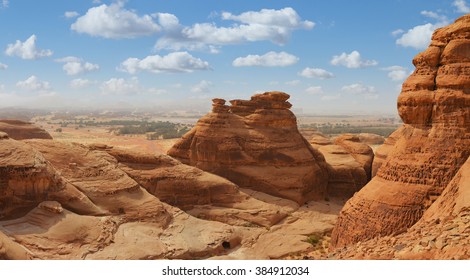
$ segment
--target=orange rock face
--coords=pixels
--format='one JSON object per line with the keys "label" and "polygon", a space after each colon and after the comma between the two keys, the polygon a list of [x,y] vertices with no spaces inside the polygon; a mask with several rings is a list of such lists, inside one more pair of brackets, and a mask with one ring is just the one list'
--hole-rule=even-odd
{"label": "orange rock face", "polygon": [[302,203],[309,200],[324,198],[326,194],[328,176],[323,156],[310,145],[297,130],[296,116],[288,109],[292,106],[287,100],[289,95],[282,92],[268,92],[255,95],[249,100],[231,100],[231,106],[225,105],[225,101],[221,99],[214,99],[213,111],[199,120],[196,126],[169,150],[168,154],[184,163],[191,165],[226,178],[242,187],[249,188]]}
{"label": "orange rock face", "polygon": [[325,136],[320,133],[316,133],[310,138],[310,142],[313,147],[318,149],[319,152],[323,154],[327,163],[327,168],[329,176],[328,183],[328,196],[338,198],[347,199],[353,196],[355,192],[359,191],[370,179],[372,162],[374,154],[371,148],[362,142],[359,136],[351,134],[344,134],[337,137],[334,141]]}
{"label": "orange rock face", "polygon": [[18,140],[29,139],[52,139],[52,136],[46,131],[29,123],[18,120],[0,120],[0,130],[8,134],[10,138]]}
{"label": "orange rock face", "polygon": [[370,239],[374,237],[395,234],[405,231],[419,220],[425,211],[442,192],[470,155],[470,14],[458,19],[455,23],[435,31],[429,48],[415,57],[413,62],[417,69],[404,83],[398,101],[398,111],[405,124],[398,132],[393,134],[393,141],[388,141],[388,147],[380,151],[381,165],[372,181],[347,202],[341,213],[332,235],[332,247],[339,247],[362,240]]}

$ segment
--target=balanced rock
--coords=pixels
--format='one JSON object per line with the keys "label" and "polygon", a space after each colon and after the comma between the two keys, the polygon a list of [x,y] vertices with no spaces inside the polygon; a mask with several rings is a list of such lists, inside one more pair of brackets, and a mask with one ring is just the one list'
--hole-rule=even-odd
{"label": "balanced rock", "polygon": [[388,155],[379,168],[375,177],[344,206],[332,235],[331,247],[341,247],[362,240],[370,239],[377,236],[394,235],[405,231],[418,221],[429,206],[436,200],[470,155],[470,95],[468,89],[470,85],[470,14],[456,20],[453,24],[439,29],[434,32],[431,43],[427,50],[417,55],[413,60],[416,70],[404,83],[398,101],[398,111],[404,123],[393,147],[389,149]]}
{"label": "balanced rock", "polygon": [[214,99],[213,111],[199,120],[196,126],[169,150],[168,154],[184,163],[224,177],[242,187],[261,191],[276,196],[287,198],[300,203],[314,199],[321,199],[326,197],[328,176],[325,162],[323,156],[308,143],[298,131],[296,117],[289,109],[292,105],[287,101],[289,95],[282,92],[267,92],[262,94],[256,94],[249,100],[232,100],[226,111],[221,99]]}
{"label": "balanced rock", "polygon": [[46,131],[36,126],[31,123],[18,120],[9,120],[5,119],[0,121],[0,130],[8,134],[10,138],[18,140],[29,139],[52,139],[52,136]]}

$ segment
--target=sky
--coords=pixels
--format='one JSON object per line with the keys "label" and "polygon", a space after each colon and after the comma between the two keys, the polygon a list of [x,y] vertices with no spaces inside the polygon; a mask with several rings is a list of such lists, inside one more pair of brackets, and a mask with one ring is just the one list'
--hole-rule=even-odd
{"label": "sky", "polygon": [[212,98],[245,99],[256,93],[277,90],[289,93],[294,112],[309,114],[396,114],[396,101],[402,83],[413,70],[412,58],[428,46],[433,31],[470,12],[470,1],[462,0],[319,0],[311,1],[291,0],[252,1],[208,0],[175,0],[171,1],[117,0],[48,0],[44,1],[0,0],[0,109],[7,107],[46,108],[107,109],[124,107],[175,110],[210,109]]}

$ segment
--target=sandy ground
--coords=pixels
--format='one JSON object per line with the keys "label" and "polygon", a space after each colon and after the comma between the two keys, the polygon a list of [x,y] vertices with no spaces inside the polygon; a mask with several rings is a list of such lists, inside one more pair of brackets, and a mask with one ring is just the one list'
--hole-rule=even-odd
{"label": "sandy ground", "polygon": [[166,153],[174,144],[179,139],[147,140],[145,135],[136,135],[122,136],[116,135],[110,132],[108,127],[102,127],[82,128],[76,129],[73,127],[62,127],[62,132],[55,131],[60,127],[58,125],[38,124],[43,128],[48,131],[55,140],[69,142],[74,142],[87,145],[90,144],[105,144],[111,146],[126,148],[136,150],[138,150],[149,153]]}

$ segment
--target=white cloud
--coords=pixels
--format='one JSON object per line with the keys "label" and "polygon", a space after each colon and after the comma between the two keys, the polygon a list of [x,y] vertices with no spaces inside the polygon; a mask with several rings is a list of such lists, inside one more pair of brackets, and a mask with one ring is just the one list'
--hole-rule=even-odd
{"label": "white cloud", "polygon": [[410,47],[414,48],[418,50],[424,49],[430,44],[432,34],[437,27],[434,24],[428,23],[427,24],[416,26],[409,30],[398,39],[396,40],[396,44],[405,47]]}
{"label": "white cloud", "polygon": [[455,7],[456,7],[458,12],[461,13],[470,13],[470,6],[469,8],[465,0],[456,0],[451,4]]}
{"label": "white cloud", "polygon": [[65,17],[68,18],[73,18],[79,16],[79,13],[75,11],[66,11],[64,14]]}
{"label": "white cloud", "polygon": [[309,94],[313,95],[322,94],[324,93],[322,87],[320,86],[312,86],[305,89],[305,91],[308,95]]}
{"label": "white cloud", "polygon": [[342,54],[334,56],[333,57],[330,62],[331,64],[336,66],[340,65],[344,66],[348,68],[362,68],[367,67],[374,66],[378,64],[378,62],[374,60],[363,60],[359,52],[355,50],[348,54],[344,52]]}
{"label": "white cloud", "polygon": [[287,85],[292,86],[296,86],[300,84],[302,82],[299,80],[291,80],[293,81],[288,81],[284,83]]}
{"label": "white cloud", "polygon": [[0,70],[6,70],[8,67],[8,65],[1,63],[0,64]]}
{"label": "white cloud", "polygon": [[[112,78],[107,81],[103,82],[100,87],[102,94],[107,95],[140,95],[145,94],[158,95],[163,94],[168,92],[164,89],[150,88],[146,88],[141,85],[137,77],[133,77],[130,79],[116,78]],[[96,82],[90,82],[91,85]]]}
{"label": "white cloud", "polygon": [[174,52],[164,56],[155,55],[146,57],[143,59],[133,58],[129,58],[122,62],[118,68],[118,70],[133,74],[134,74],[140,71],[146,71],[154,73],[169,72],[192,72],[195,70],[211,70],[209,63],[198,58],[193,57],[192,55],[186,52]]}
{"label": "white cloud", "polygon": [[283,67],[292,65],[298,62],[299,58],[291,54],[284,52],[279,53],[271,51],[263,55],[249,55],[245,57],[238,57],[233,61],[232,65],[236,67],[253,66],[276,67]]}
{"label": "white cloud", "polygon": [[49,82],[45,81],[41,81],[34,75],[30,76],[30,77],[23,81],[18,81],[16,84],[17,87],[25,90],[32,91],[49,91],[51,88]]}
{"label": "white cloud", "polygon": [[279,45],[283,45],[287,43],[293,31],[299,29],[312,29],[315,25],[312,21],[303,21],[294,9],[289,7],[277,10],[271,9],[263,9],[259,11],[250,11],[237,15],[226,12],[222,13],[221,18],[224,20],[236,21],[228,27],[221,27],[217,26],[213,23],[197,23],[189,27],[181,25],[175,15],[158,13],[154,15],[159,19],[160,24],[167,33],[161,38],[157,42],[155,46],[156,50],[165,49],[178,50],[182,49],[195,50],[207,49],[213,52],[218,52],[218,47],[226,45],[242,44],[247,42],[264,41],[269,41]]}
{"label": "white cloud", "polygon": [[9,1],[7,0],[2,0],[2,8],[8,8],[9,4]]}
{"label": "white cloud", "polygon": [[321,100],[326,101],[338,100],[340,98],[340,94],[336,94],[338,95],[325,95],[321,97]]}
{"label": "white cloud", "polygon": [[297,74],[303,77],[310,78],[328,79],[333,78],[335,77],[333,73],[330,72],[320,68],[311,68],[307,67]]}
{"label": "white cloud", "polygon": [[148,15],[139,16],[133,11],[124,9],[124,1],[119,1],[109,5],[104,4],[99,6],[90,8],[85,15],[80,17],[71,25],[71,29],[79,33],[84,33],[93,36],[116,39],[123,38],[133,38],[141,36],[145,36],[153,34],[161,30],[160,26],[154,22],[152,16]]}
{"label": "white cloud", "polygon": [[340,89],[347,93],[359,95],[364,96],[365,99],[377,99],[378,97],[377,91],[374,86],[366,86],[360,83],[355,83],[350,85],[344,86]]}
{"label": "white cloud", "polygon": [[391,66],[389,67],[384,68],[381,70],[389,71],[388,76],[391,80],[396,81],[403,81],[410,73],[407,68],[400,66]]}
{"label": "white cloud", "polygon": [[129,80],[126,80],[122,78],[112,78],[107,81],[103,82],[100,88],[103,94],[108,95],[135,95],[141,93],[141,88],[138,78],[134,77]]}
{"label": "white cloud", "polygon": [[70,81],[70,87],[74,89],[81,89],[86,88],[90,86],[96,82],[91,81],[87,79],[84,79],[78,78]]}
{"label": "white cloud", "polygon": [[444,15],[440,15],[435,12],[431,11],[429,11],[423,10],[425,11],[421,11],[420,14],[430,18],[433,19],[437,20],[441,22],[448,22],[448,20],[446,16]]}
{"label": "white cloud", "polygon": [[430,11],[421,11],[421,15],[425,16],[438,21],[435,23],[428,23],[421,25],[416,26],[410,29],[406,32],[399,38],[396,40],[396,44],[405,47],[411,47],[418,50],[422,50],[426,48],[430,43],[433,32],[438,28],[442,27],[449,24],[449,21],[446,16],[437,14],[437,13]]}
{"label": "white cloud", "polygon": [[206,93],[210,92],[210,87],[212,86],[212,82],[204,80],[202,80],[197,84],[192,87],[191,90],[192,93],[198,93],[198,94],[202,93]]}
{"label": "white cloud", "polygon": [[54,53],[50,50],[40,50],[36,48],[36,35],[32,34],[26,41],[22,42],[18,40],[13,44],[8,44],[7,48],[4,52],[9,56],[17,56],[23,59],[38,59],[38,58],[51,56]]}
{"label": "white cloud", "polygon": [[85,62],[81,59],[76,57],[70,56],[69,57],[65,57],[60,59],[55,60],[58,62],[66,63],[63,65],[63,70],[65,71],[67,75],[76,75],[90,72],[95,71],[99,69],[99,65],[97,64],[93,64],[89,62]]}
{"label": "white cloud", "polygon": [[404,33],[405,31],[402,29],[398,29],[393,31],[392,30],[391,34],[394,38],[395,37],[399,35]]}

